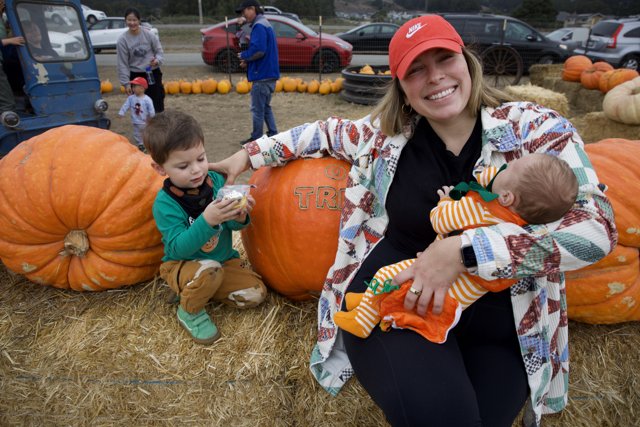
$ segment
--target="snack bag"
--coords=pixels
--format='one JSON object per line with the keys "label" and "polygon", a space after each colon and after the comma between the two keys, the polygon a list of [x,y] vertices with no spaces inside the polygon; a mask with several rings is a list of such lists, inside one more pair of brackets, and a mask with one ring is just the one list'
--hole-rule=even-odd
{"label": "snack bag", "polygon": [[235,207],[240,209],[246,206],[247,202],[247,198],[253,185],[241,184],[236,184],[234,185],[226,185],[221,188],[217,193],[216,200],[237,200]]}

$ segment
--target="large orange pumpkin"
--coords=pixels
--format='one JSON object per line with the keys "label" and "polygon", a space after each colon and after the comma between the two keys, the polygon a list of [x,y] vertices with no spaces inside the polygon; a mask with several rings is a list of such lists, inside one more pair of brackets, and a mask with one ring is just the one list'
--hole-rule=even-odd
{"label": "large orange pumpkin", "polygon": [[249,182],[257,186],[250,192],[257,201],[251,215],[251,225],[242,231],[242,240],[249,260],[254,268],[263,278],[269,287],[293,300],[303,300],[311,298],[321,291],[328,270],[333,263],[337,247],[340,212],[343,204],[343,196],[350,165],[346,162],[330,158],[294,160],[283,167],[271,168],[262,168],[254,172]]}
{"label": "large orange pumpkin", "polygon": [[565,273],[568,315],[571,319],[594,324],[618,323],[633,320],[640,320],[640,283],[639,250],[635,248],[618,245],[611,253],[598,262],[580,270]]}
{"label": "large orange pumpkin", "polygon": [[579,82],[581,75],[582,71],[592,66],[592,61],[587,57],[583,55],[575,55],[568,58],[564,63],[562,73],[562,79],[566,81]]}
{"label": "large orange pumpkin", "polygon": [[585,145],[585,149],[588,154],[600,181],[608,186],[607,196],[610,200],[614,210],[616,224],[619,235],[619,243],[626,246],[635,247],[640,247],[640,199],[636,194],[640,179],[640,170],[635,163],[629,160],[640,158],[640,140],[636,141],[612,138],[599,141],[599,142]]}
{"label": "large orange pumpkin", "polygon": [[163,253],[161,238],[152,216],[151,208],[156,194],[162,183],[162,178],[152,170],[150,158],[143,154],[124,137],[112,132],[91,127],[69,125],[53,129],[20,144],[0,161],[0,258],[6,267],[25,276],[33,282],[78,291],[111,289],[133,284],[152,278],[158,269]]}

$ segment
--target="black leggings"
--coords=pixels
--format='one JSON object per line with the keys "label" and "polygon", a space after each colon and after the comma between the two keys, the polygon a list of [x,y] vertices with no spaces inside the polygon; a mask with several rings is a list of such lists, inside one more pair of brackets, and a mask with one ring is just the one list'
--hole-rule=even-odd
{"label": "black leggings", "polygon": [[[362,339],[346,332],[342,333],[349,359],[359,381],[384,413],[389,423],[394,426],[469,426],[510,427],[525,403],[528,395],[527,377],[518,344],[509,292],[488,293],[463,312],[459,323],[450,333],[444,344],[433,344],[411,330],[392,330],[387,333],[376,327],[367,339]],[[396,254],[389,263],[388,247],[385,251],[385,263],[370,256],[352,282],[349,291],[365,292],[364,281],[371,279],[379,267],[405,259],[405,254]]]}

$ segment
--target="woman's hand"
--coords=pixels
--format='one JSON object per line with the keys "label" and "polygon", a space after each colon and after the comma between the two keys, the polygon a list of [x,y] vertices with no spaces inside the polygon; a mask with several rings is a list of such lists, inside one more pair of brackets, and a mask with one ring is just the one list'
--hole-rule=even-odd
{"label": "woman's hand", "polygon": [[445,297],[449,288],[459,274],[466,271],[460,260],[461,237],[457,236],[435,241],[423,252],[419,256],[411,266],[394,277],[393,281],[394,285],[400,285],[408,280],[413,279],[411,290],[407,294],[403,305],[406,310],[413,310],[417,303],[417,313],[422,316],[426,314],[429,303],[433,301],[433,313],[438,315],[442,312]]}
{"label": "woman's hand", "polygon": [[248,153],[244,149],[237,152],[231,156],[219,162],[209,163],[208,169],[210,170],[218,172],[226,176],[226,184],[233,184],[238,176],[250,168],[250,162]]}
{"label": "woman's hand", "polygon": [[133,93],[133,91],[130,84],[126,84],[125,87],[125,91],[127,95],[132,95]]}
{"label": "woman's hand", "polygon": [[25,44],[25,39],[21,36],[15,36],[17,37],[13,37],[2,39],[2,44],[6,46],[6,45],[10,45],[21,46]]}

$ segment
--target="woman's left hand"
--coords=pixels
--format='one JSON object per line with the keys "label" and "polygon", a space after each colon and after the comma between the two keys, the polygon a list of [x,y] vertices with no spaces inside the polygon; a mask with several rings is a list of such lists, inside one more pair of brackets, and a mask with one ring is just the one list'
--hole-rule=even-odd
{"label": "woman's left hand", "polygon": [[408,280],[414,279],[410,291],[405,295],[404,308],[409,311],[413,310],[417,303],[417,313],[422,316],[426,314],[429,303],[433,300],[433,314],[441,314],[447,292],[459,274],[466,271],[460,260],[461,237],[453,236],[445,239],[434,241],[425,251],[421,253],[411,266],[394,277],[393,281],[394,285],[400,285]]}
{"label": "woman's left hand", "polygon": [[158,60],[154,57],[150,62],[150,65],[153,67],[157,66],[159,64]]}

